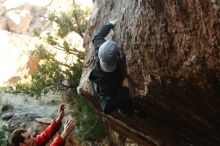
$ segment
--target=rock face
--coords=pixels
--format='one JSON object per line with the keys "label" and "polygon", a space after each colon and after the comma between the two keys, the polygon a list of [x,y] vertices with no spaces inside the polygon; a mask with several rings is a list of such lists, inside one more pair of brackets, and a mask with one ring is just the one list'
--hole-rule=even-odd
{"label": "rock face", "polygon": [[[192,1],[190,0],[182,0],[176,1],[168,0],[164,1],[160,0],[123,0],[119,1],[107,0],[95,0],[95,9],[90,20],[88,29],[84,39],[84,45],[88,50],[92,37],[99,28],[110,19],[117,18],[118,20],[113,32],[107,38],[112,39],[118,43],[121,48],[121,52],[125,57],[125,67],[130,79],[130,83],[129,87],[133,98],[134,103],[140,108],[148,112],[150,116],[148,120],[142,125],[136,125],[135,129],[142,131],[145,135],[156,138],[155,145],[180,146],[209,146],[220,145],[220,130],[219,126],[220,122],[220,99],[219,101],[220,92],[220,24],[218,16],[219,12],[219,1],[203,0]],[[93,54],[88,51],[85,66],[89,63],[89,58],[92,58],[88,54]]]}

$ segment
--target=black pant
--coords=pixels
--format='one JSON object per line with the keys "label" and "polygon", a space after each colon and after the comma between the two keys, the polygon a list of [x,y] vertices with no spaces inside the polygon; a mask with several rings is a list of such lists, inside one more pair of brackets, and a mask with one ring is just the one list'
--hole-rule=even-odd
{"label": "black pant", "polygon": [[113,95],[109,96],[104,96],[99,94],[97,88],[98,88],[96,84],[97,83],[92,82],[92,84],[94,91],[96,94],[100,102],[102,111],[107,114],[109,114],[117,109],[119,109],[125,113],[131,114],[134,110],[133,104],[129,98],[129,89],[127,87],[121,86],[121,87],[118,91],[118,92]]}

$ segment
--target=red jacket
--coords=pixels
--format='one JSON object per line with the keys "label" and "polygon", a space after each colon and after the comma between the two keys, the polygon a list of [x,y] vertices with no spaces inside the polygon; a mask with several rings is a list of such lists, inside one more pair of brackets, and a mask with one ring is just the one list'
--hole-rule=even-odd
{"label": "red jacket", "polygon": [[[48,142],[55,134],[60,128],[61,126],[61,124],[57,124],[55,120],[52,120],[51,124],[40,134],[34,139],[36,146],[45,146]],[[51,146],[64,146],[65,144],[65,142],[60,136],[59,134],[50,145]]]}

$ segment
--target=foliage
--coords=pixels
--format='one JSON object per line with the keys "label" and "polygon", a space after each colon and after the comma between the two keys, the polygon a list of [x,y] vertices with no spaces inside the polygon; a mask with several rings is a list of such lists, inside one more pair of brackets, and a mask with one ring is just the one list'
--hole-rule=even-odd
{"label": "foliage", "polygon": [[[85,31],[87,23],[87,18],[90,10],[82,10],[73,0],[73,8],[72,12],[65,13],[61,13],[60,16],[53,14],[50,15],[49,19],[56,22],[58,24],[59,28],[56,35],[49,33],[45,36],[41,35],[41,33],[36,30],[35,33],[39,37],[44,39],[55,48],[59,50],[65,51],[69,55],[74,55],[78,58],[76,63],[67,64],[59,61],[54,58],[56,54],[46,51],[43,46],[39,46],[37,51],[32,52],[32,55],[37,56],[41,59],[40,64],[37,71],[31,74],[31,82],[21,82],[16,85],[16,92],[20,92],[35,96],[39,98],[42,94],[45,94],[49,91],[64,91],[69,88],[73,89],[73,94],[69,97],[68,101],[73,109],[74,115],[77,121],[76,136],[81,140],[96,140],[97,137],[102,138],[105,136],[103,126],[100,118],[93,110],[85,99],[81,96],[77,95],[76,89],[79,84],[80,79],[82,71],[83,60],[84,56],[84,52],[80,51],[72,46],[64,38],[69,32],[74,31],[78,33],[82,38]],[[67,81],[68,84],[63,84],[63,81]]]}
{"label": "foliage", "polygon": [[0,146],[8,146],[10,142],[10,133],[7,126],[5,125],[0,125]]}
{"label": "foliage", "polygon": [[82,38],[84,37],[84,33],[86,29],[88,21],[88,17],[91,11],[89,8],[83,9],[82,9],[80,5],[79,5],[73,0],[73,7],[70,11],[66,12],[61,12],[60,14],[52,13],[50,14],[48,19],[51,21],[55,21],[58,26],[58,29],[55,36],[53,33],[52,35],[49,31],[44,37],[36,28],[35,31],[35,35],[46,40],[46,41],[57,49],[64,51],[70,54],[73,54],[77,56],[81,59],[84,57],[84,52],[80,51],[71,45],[65,38],[69,33],[73,31],[79,34]]}
{"label": "foliage", "polygon": [[55,54],[53,54],[47,51],[41,46],[40,47],[37,51],[32,51],[33,55],[36,55],[40,57],[42,62],[44,62],[37,68],[39,69],[35,72],[31,73],[31,82],[29,83],[18,83],[16,86],[16,91],[21,91],[32,96],[40,97],[42,93],[46,94],[47,92],[51,90],[54,91],[62,90],[63,88],[62,84],[60,83],[64,80],[65,76],[65,73],[61,70],[62,63],[56,60],[55,58]]}
{"label": "foliage", "polygon": [[73,115],[77,120],[77,127],[75,130],[75,134],[77,138],[78,136],[78,140],[82,141],[86,140],[95,141],[98,139],[101,139],[105,137],[105,133],[102,121],[101,119],[88,103],[85,99],[78,95],[74,95],[74,99],[72,103]]}
{"label": "foliage", "polygon": [[73,9],[70,11],[66,13],[62,12],[59,17],[54,13],[50,14],[49,19],[49,20],[54,21],[59,25],[58,34],[61,38],[62,37],[66,36],[69,32],[73,31],[77,33],[82,37],[83,37],[83,33],[85,32],[87,25],[87,19],[91,10],[89,8],[85,9],[82,9],[79,4],[78,4],[73,0]]}

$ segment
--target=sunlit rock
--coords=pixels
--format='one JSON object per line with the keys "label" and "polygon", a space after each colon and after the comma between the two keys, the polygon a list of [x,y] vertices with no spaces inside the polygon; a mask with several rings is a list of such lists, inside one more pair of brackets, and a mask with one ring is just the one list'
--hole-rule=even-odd
{"label": "sunlit rock", "polygon": [[0,0],[0,3],[3,3],[7,0]]}
{"label": "sunlit rock", "polygon": [[27,31],[29,27],[30,23],[32,19],[32,14],[31,16],[30,11],[24,10],[14,10],[6,13],[6,17],[10,31],[17,33],[22,33]]}
{"label": "sunlit rock", "polygon": [[[28,74],[28,72],[30,72],[34,71],[35,67],[38,63],[37,64],[37,60],[35,57],[31,56],[30,51],[36,50],[37,49],[36,45],[41,43],[41,42],[38,38],[25,35],[21,34],[13,33],[3,30],[0,30],[0,43],[2,47],[2,49],[0,49],[0,60],[1,64],[0,67],[1,73],[0,80],[0,84],[2,84],[8,80],[11,84],[13,81],[17,81],[21,76],[21,78]],[[32,60],[32,57],[34,61],[30,61]],[[29,70],[28,66],[29,67],[31,68]]]}
{"label": "sunlit rock", "polygon": [[33,56],[32,54],[29,58],[27,63],[26,68],[28,68],[28,72],[29,74],[35,72],[39,66],[40,58],[37,56]]}
{"label": "sunlit rock", "polygon": [[4,17],[0,16],[0,30],[8,30],[7,19]]}
{"label": "sunlit rock", "polygon": [[0,2],[0,17],[3,13],[4,15],[5,10],[3,6],[2,6]]}
{"label": "sunlit rock", "polygon": [[23,0],[6,0],[3,5],[5,7],[6,11],[17,10],[31,10],[31,6],[30,3],[26,2]]}
{"label": "sunlit rock", "polygon": [[14,85],[14,84],[19,82],[22,78],[19,76],[14,76],[12,77],[5,82],[6,83],[8,84],[6,85],[12,86],[10,85]]}

